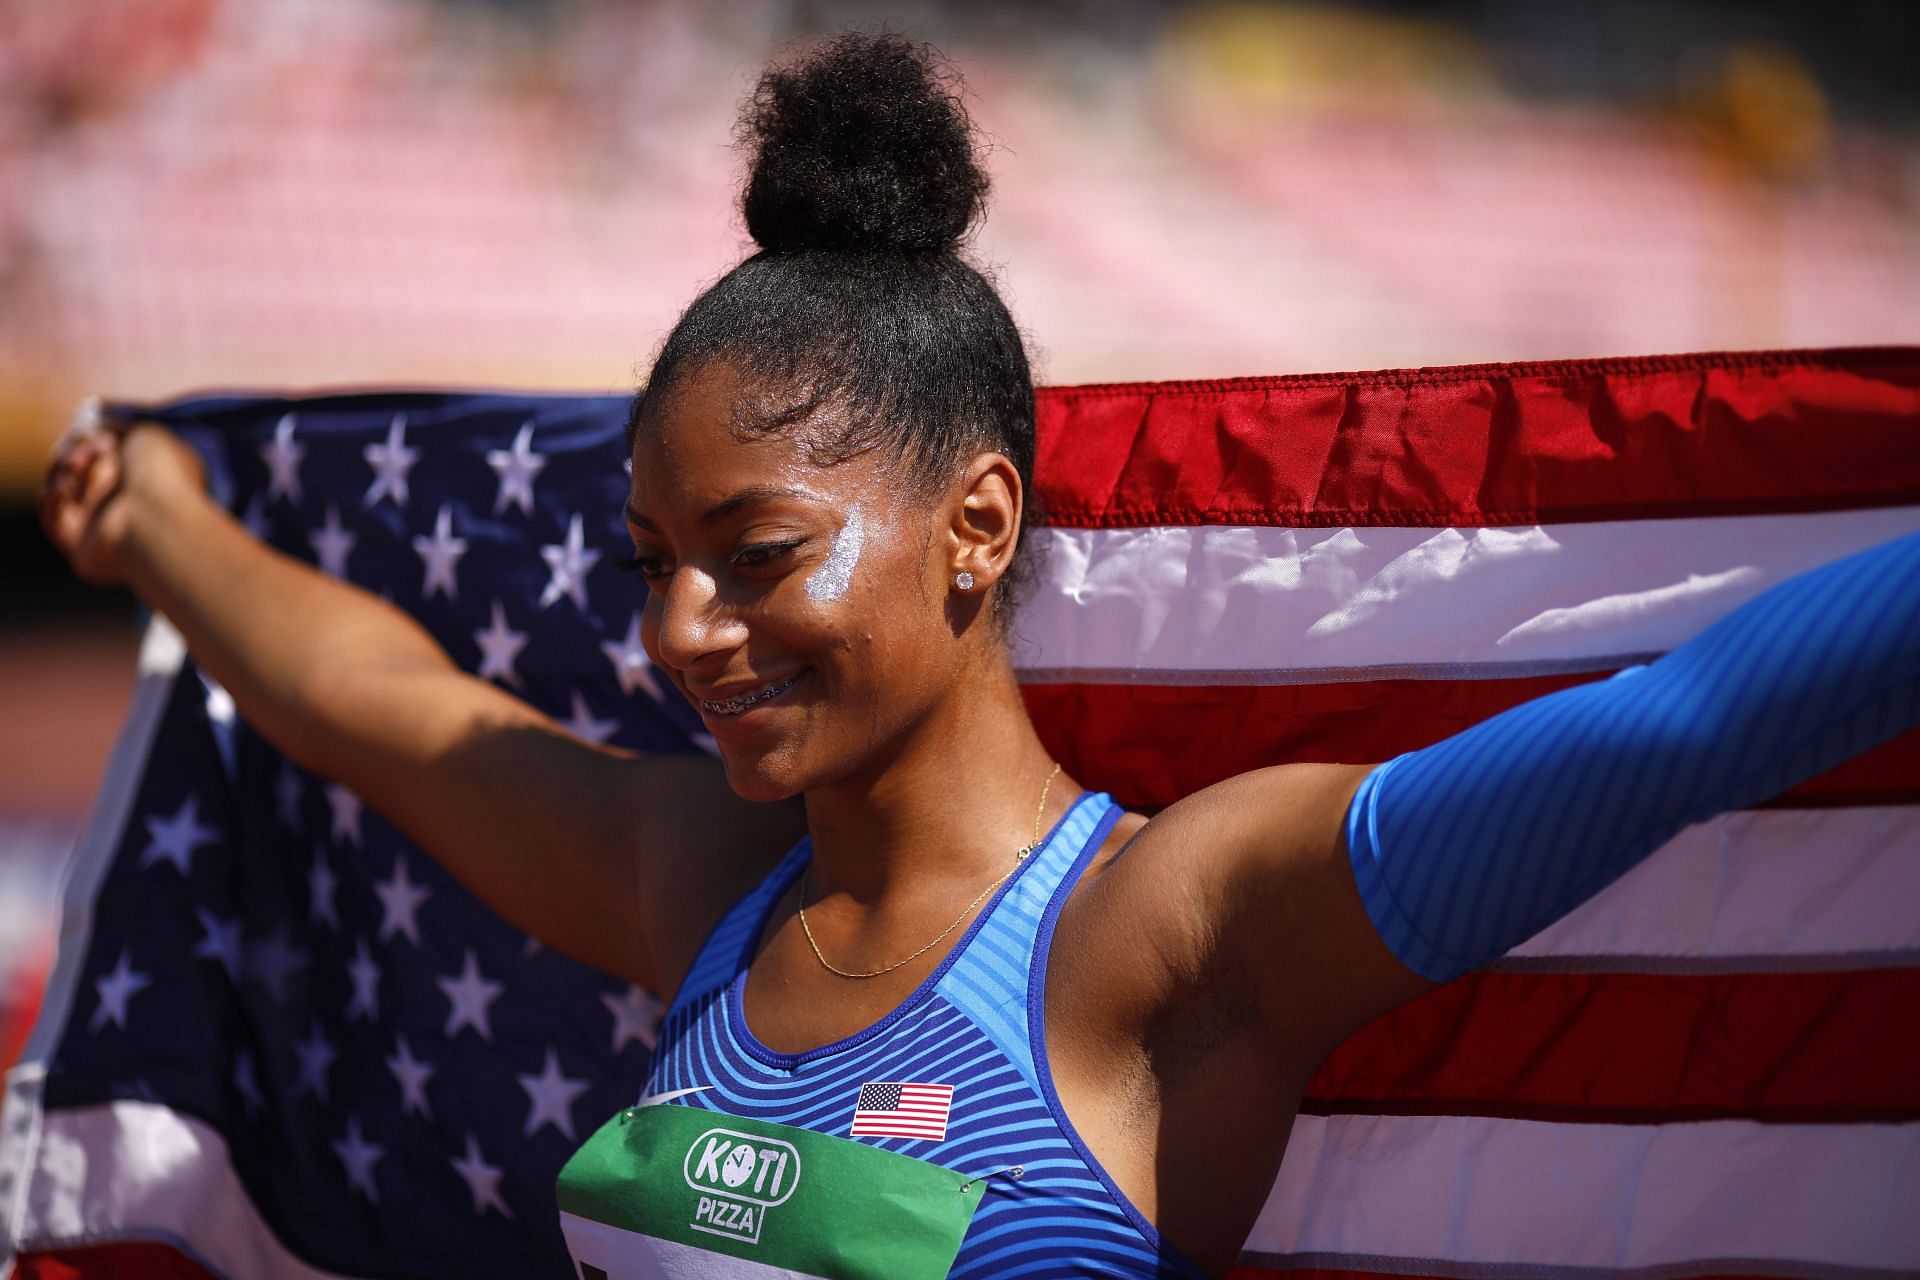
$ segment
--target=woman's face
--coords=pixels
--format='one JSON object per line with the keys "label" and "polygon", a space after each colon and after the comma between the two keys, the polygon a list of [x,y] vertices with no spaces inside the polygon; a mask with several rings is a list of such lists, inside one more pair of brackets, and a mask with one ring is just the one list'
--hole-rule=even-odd
{"label": "woman's face", "polygon": [[628,516],[638,564],[651,587],[641,632],[648,655],[698,710],[718,746],[734,790],[749,799],[770,800],[846,779],[892,757],[893,749],[960,679],[967,649],[947,611],[954,545],[942,503],[921,498],[874,452],[824,466],[808,460],[803,425],[786,434],[743,438],[731,427],[738,382],[730,368],[715,364],[689,375],[636,435]]}

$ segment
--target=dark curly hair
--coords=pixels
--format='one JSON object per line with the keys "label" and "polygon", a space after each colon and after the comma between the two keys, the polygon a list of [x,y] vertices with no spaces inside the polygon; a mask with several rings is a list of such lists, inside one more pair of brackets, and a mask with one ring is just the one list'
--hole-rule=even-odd
{"label": "dark curly hair", "polygon": [[[760,248],[691,303],[666,339],[628,421],[631,436],[669,403],[678,381],[717,359],[739,372],[745,392],[734,408],[734,430],[747,435],[795,431],[813,459],[827,464],[878,449],[925,491],[945,481],[980,450],[1002,452],[1017,468],[1031,507],[1035,399],[1022,337],[992,284],[960,255],[960,247],[982,213],[988,188],[955,74],[933,49],[897,35],[848,33],[827,41],[791,65],[767,69],[742,114],[739,132],[753,159],[741,201],[748,230]],[[1022,555],[1002,582],[993,603],[1004,623],[1026,559]]]}

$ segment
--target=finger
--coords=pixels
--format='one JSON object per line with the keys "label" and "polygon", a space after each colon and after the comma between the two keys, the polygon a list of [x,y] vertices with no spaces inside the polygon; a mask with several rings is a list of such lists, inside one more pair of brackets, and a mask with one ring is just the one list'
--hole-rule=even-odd
{"label": "finger", "polygon": [[110,437],[100,434],[73,437],[66,446],[52,461],[51,468],[57,470],[64,466],[71,468],[84,468],[95,458],[114,449],[117,443]]}
{"label": "finger", "polygon": [[49,539],[62,553],[70,558],[75,554],[89,522],[89,513],[80,503],[50,495],[43,501],[41,513],[42,525]]}
{"label": "finger", "polygon": [[82,437],[76,439],[70,446],[54,463],[56,470],[83,471],[102,451],[99,441],[92,437]]}
{"label": "finger", "polygon": [[43,485],[43,492],[71,501],[80,491],[81,481],[96,455],[90,450],[77,449],[57,459],[49,470]]}
{"label": "finger", "polygon": [[44,474],[49,483],[63,471],[72,467],[76,458],[80,455],[80,440],[64,441],[49,455]]}
{"label": "finger", "polygon": [[99,453],[85,473],[81,486],[80,505],[90,512],[97,510],[119,485],[121,473],[117,452],[107,450]]}
{"label": "finger", "polygon": [[51,535],[58,531],[67,529],[70,515],[84,522],[88,515],[87,490],[99,468],[95,465],[96,455],[88,455],[64,460],[51,476],[41,496],[42,522]]}
{"label": "finger", "polygon": [[69,540],[75,531],[75,520],[83,526],[88,516],[86,500],[87,490],[98,468],[99,450],[86,442],[76,440],[53,462],[44,478],[38,504],[41,523],[48,536],[70,551]]}
{"label": "finger", "polygon": [[83,475],[95,467],[102,458],[118,452],[117,442],[110,437],[103,435],[95,435],[78,439],[73,451],[76,473]]}

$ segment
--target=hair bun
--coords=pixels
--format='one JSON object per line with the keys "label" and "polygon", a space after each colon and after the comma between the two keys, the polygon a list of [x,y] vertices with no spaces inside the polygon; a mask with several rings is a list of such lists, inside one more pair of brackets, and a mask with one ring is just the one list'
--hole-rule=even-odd
{"label": "hair bun", "polygon": [[958,95],[958,78],[944,68],[933,50],[896,34],[870,35],[851,33],[832,38],[796,63],[765,71],[742,119],[742,134],[755,153],[742,204],[749,233],[764,250],[947,251],[966,234],[983,207],[989,182],[974,155],[972,128]]}

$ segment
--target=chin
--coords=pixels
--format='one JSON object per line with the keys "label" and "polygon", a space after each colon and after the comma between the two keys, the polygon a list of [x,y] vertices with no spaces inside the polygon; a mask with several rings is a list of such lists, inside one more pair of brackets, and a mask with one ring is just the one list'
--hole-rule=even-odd
{"label": "chin", "polygon": [[743,799],[753,802],[778,802],[792,797],[806,790],[807,782],[789,761],[782,761],[780,752],[766,753],[729,748],[722,745],[720,755],[729,784],[735,793]]}

